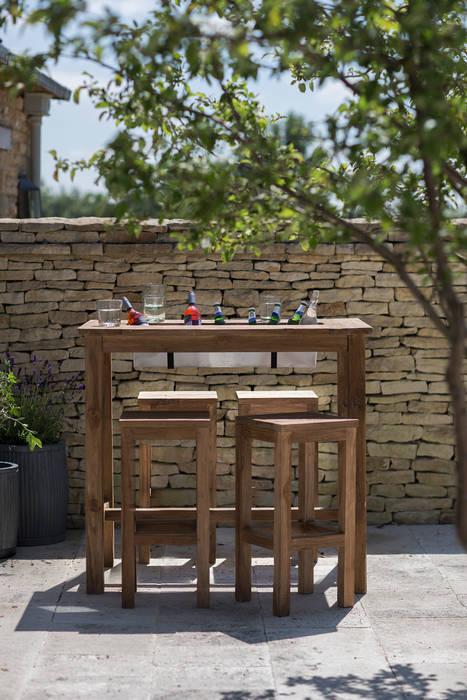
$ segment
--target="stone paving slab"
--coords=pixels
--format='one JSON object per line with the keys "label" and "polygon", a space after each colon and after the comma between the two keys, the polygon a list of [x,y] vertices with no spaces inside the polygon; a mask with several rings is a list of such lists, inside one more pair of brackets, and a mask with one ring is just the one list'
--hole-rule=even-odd
{"label": "stone paving slab", "polygon": [[134,610],[121,609],[119,560],[107,574],[105,595],[87,595],[85,591],[83,532],[70,531],[66,542],[46,547],[19,548],[16,556],[0,563],[0,700],[89,699],[126,698],[130,700],[274,700],[279,697],[312,700],[407,700],[467,700],[467,558],[450,525],[369,527],[368,593],[357,597],[352,610],[337,607],[336,556],[332,550],[320,553],[315,569],[315,594],[307,596],[296,593],[296,559],[293,555],[291,617],[279,618],[272,616],[272,560],[268,551],[254,548],[251,602],[238,604],[234,595],[234,539],[232,529],[218,530],[218,559],[211,571],[211,609],[196,609],[195,562],[191,548],[153,548],[150,566],[138,566],[139,586]]}

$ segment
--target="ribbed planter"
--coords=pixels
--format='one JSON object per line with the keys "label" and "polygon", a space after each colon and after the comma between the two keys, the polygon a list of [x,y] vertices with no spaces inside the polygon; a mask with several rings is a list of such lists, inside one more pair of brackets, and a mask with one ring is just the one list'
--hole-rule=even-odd
{"label": "ribbed planter", "polygon": [[26,446],[0,445],[0,460],[7,460],[19,464],[19,479],[20,507],[18,537],[18,546],[44,545],[63,541],[66,537],[66,527],[68,504],[68,480],[65,442],[60,442],[31,450]]}
{"label": "ribbed planter", "polygon": [[18,465],[10,462],[0,462],[0,560],[14,555],[16,551],[17,538],[19,521],[19,470]]}

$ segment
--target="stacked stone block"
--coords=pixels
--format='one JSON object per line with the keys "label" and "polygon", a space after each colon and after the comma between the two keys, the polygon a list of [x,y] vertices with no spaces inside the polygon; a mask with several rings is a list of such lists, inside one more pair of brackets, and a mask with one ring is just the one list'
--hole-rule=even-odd
{"label": "stacked stone block", "polygon": [[[448,346],[391,268],[364,245],[320,245],[310,253],[293,244],[270,244],[257,259],[244,251],[225,264],[217,254],[176,249],[173,235],[187,226],[183,221],[147,222],[137,241],[121,231],[109,229],[109,221],[101,219],[52,219],[26,220],[4,219],[0,221],[0,352],[10,349],[19,364],[28,363],[32,355],[62,361],[61,372],[71,375],[84,367],[84,346],[77,327],[94,316],[96,299],[126,294],[138,308],[141,303],[141,287],[145,282],[166,283],[168,292],[168,318],[180,318],[186,306],[188,290],[195,289],[198,306],[206,317],[212,316],[212,302],[220,301],[226,318],[246,317],[249,305],[257,306],[261,290],[277,290],[282,296],[284,317],[291,313],[313,289],[320,289],[319,316],[358,316],[375,328],[367,343],[368,514],[370,523],[446,522],[452,519],[456,495],[456,471],[449,392],[444,377]],[[193,368],[153,371],[135,371],[131,354],[113,356],[113,394],[117,501],[119,482],[119,447],[118,418],[123,407],[135,406],[139,390],[174,389],[215,389],[219,395],[218,450],[218,505],[234,504],[234,421],[236,413],[235,391],[262,388],[313,388],[319,396],[321,409],[336,410],[336,362],[334,353],[319,353],[315,369],[218,368]],[[193,445],[171,441],[153,448],[153,487],[165,489],[156,496],[164,505],[192,505],[195,498]],[[70,480],[70,525],[83,525],[84,485],[84,404],[68,407],[74,428],[67,433]],[[259,443],[254,455],[255,502],[259,505],[272,505],[273,450]],[[322,445],[320,459],[320,504],[332,505],[336,498],[336,445]],[[465,295],[466,278],[458,276],[459,291]]]}

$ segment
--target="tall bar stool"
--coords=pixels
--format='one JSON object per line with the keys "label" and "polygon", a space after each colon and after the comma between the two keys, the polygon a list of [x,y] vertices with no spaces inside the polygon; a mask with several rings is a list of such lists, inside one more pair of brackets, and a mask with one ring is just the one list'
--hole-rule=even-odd
{"label": "tall bar stool", "polygon": [[[239,602],[251,600],[251,544],[274,550],[273,611],[276,616],[290,615],[290,554],[292,550],[313,552],[319,547],[338,547],[338,606],[351,607],[354,602],[355,568],[356,434],[359,420],[336,417],[329,414],[297,413],[280,415],[238,415],[236,423],[237,462],[236,467],[236,597]],[[313,492],[309,487],[312,482],[312,474],[299,484],[299,490],[303,490],[302,499],[303,507],[297,522],[292,523],[291,506],[291,445],[295,442],[313,446],[320,441],[338,441],[338,526],[315,519],[315,504]],[[274,509],[272,527],[269,523],[253,525],[252,513],[251,462],[252,443],[254,439],[273,443],[275,448]]]}
{"label": "tall bar stool", "polygon": [[[174,411],[199,412],[208,412],[210,419],[210,439],[214,447],[210,473],[210,503],[211,507],[216,507],[216,458],[215,449],[217,430],[217,409],[218,399],[216,391],[141,391],[138,396],[138,407],[142,410],[154,412],[170,412]],[[149,508],[151,496],[151,445],[148,441],[140,444],[140,468],[139,487],[140,497],[139,506]],[[210,564],[216,563],[216,524],[213,520],[210,535]],[[150,547],[142,544],[139,548],[139,564],[150,564]]]}
{"label": "tall bar stool", "polygon": [[[238,415],[266,415],[285,414],[301,412],[317,412],[319,399],[316,393],[311,390],[263,390],[259,391],[236,391]],[[300,442],[298,446],[298,479],[300,486],[298,493],[298,518],[307,519],[307,509],[312,502],[316,508],[318,504],[318,485],[319,481],[318,460],[318,443]],[[313,567],[318,558],[318,549],[312,550],[302,550],[298,552],[298,592],[303,594],[313,592]]]}
{"label": "tall bar stool", "polygon": [[[208,412],[165,412],[126,411],[120,417],[121,439],[122,504],[121,513],[122,539],[122,608],[134,608],[136,585],[136,545],[181,545],[192,544],[197,546],[197,607],[209,607],[210,499],[210,478],[215,447],[212,437],[211,419]],[[197,454],[196,487],[196,508],[147,508],[137,507],[134,479],[137,463],[135,457],[135,445],[137,441],[153,441],[159,439],[195,439]]]}

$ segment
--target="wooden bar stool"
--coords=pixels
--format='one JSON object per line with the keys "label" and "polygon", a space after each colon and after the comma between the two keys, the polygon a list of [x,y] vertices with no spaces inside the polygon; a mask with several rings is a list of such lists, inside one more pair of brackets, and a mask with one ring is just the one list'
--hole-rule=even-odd
{"label": "wooden bar stool", "polygon": [[[264,391],[237,391],[238,415],[264,415],[285,414],[301,412],[318,412],[318,404],[319,400],[317,394],[311,390],[286,390]],[[318,507],[318,485],[319,481],[318,460],[318,443],[300,442],[298,448],[298,478],[300,486],[298,494],[298,518],[304,520],[310,518],[307,510],[311,504]],[[313,550],[302,550],[298,552],[298,593],[309,593],[313,591],[313,566],[318,558],[318,549]]]}
{"label": "wooden bar stool", "polygon": [[[236,423],[237,462],[236,467],[236,598],[240,601],[251,600],[251,544],[274,550],[273,613],[279,616],[290,615],[290,554],[292,550],[313,552],[319,547],[338,547],[338,605],[350,608],[354,602],[355,568],[356,434],[359,420],[338,417],[328,414],[298,413],[269,416],[238,416]],[[338,526],[316,519],[313,489],[309,489],[312,476],[298,485],[304,491],[302,498],[303,508],[298,521],[292,524],[291,507],[291,445],[295,442],[313,445],[321,441],[338,441]],[[274,443],[275,450],[274,497],[273,525],[252,523],[251,452],[253,439]],[[302,579],[307,584],[312,583],[312,566],[311,575]]]}
{"label": "wooden bar stool", "polygon": [[[217,433],[217,409],[218,399],[216,391],[141,391],[138,396],[138,409],[155,412],[170,412],[174,411],[199,412],[208,412],[210,419],[210,439],[214,447],[210,475],[210,503],[211,507],[216,507],[216,454],[215,449]],[[140,474],[139,483],[140,499],[139,506],[149,508],[151,495],[151,445],[148,441],[140,445]],[[216,522],[211,523],[210,544],[210,564],[216,563]],[[150,547],[142,544],[139,548],[139,564],[150,564]]]}
{"label": "wooden bar stool", "polygon": [[[208,412],[168,412],[124,411],[120,419],[121,437],[122,506],[121,511],[122,543],[122,608],[134,608],[135,591],[137,587],[136,572],[136,545],[176,545],[195,544],[197,552],[197,607],[209,607],[210,484],[211,465],[215,451],[215,443],[212,439],[211,419]],[[137,465],[135,457],[135,442],[140,441],[153,441],[157,439],[195,439],[197,455],[196,486],[196,508],[137,508],[134,478]]]}

